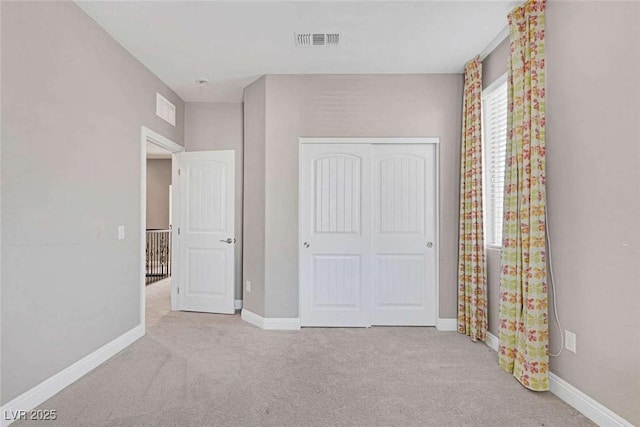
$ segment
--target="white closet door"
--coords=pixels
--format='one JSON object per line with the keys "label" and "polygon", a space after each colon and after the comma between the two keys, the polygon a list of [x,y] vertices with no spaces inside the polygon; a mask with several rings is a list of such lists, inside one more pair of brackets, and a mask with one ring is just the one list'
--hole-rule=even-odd
{"label": "white closet door", "polygon": [[372,325],[406,325],[427,326],[436,325],[435,287],[436,283],[436,228],[435,148],[433,144],[423,145],[380,144],[372,146],[373,164],[373,220],[372,243],[373,298]]}
{"label": "white closet door", "polygon": [[371,230],[371,146],[364,144],[302,144],[301,149],[301,220],[300,261],[301,265],[300,312],[302,326],[356,326],[365,327],[370,325],[371,295],[371,271],[370,266]]}

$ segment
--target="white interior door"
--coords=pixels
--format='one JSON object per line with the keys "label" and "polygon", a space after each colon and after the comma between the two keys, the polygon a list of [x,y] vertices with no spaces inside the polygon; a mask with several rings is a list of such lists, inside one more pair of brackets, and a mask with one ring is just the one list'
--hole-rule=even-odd
{"label": "white interior door", "polygon": [[300,261],[301,265],[300,310],[302,326],[370,326],[371,271],[369,267],[371,242],[370,201],[371,149],[369,145],[353,144],[302,144],[301,149],[301,222]]}
{"label": "white interior door", "polygon": [[221,151],[189,152],[176,154],[176,163],[179,192],[173,202],[177,204],[177,220],[173,226],[177,231],[177,257],[174,269],[178,274],[172,279],[177,281],[177,301],[179,310],[231,314],[235,313],[234,302],[234,200],[235,154],[233,149]]}
{"label": "white interior door", "polygon": [[372,325],[401,325],[432,326],[436,325],[436,273],[436,229],[435,146],[431,144],[378,144],[372,146],[373,166],[373,219],[372,242],[373,296]]}

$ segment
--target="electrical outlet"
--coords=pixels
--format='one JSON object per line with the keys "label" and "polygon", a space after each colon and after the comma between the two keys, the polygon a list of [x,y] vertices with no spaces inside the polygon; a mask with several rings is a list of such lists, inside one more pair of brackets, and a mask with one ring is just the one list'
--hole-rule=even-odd
{"label": "electrical outlet", "polygon": [[576,350],[576,334],[567,330],[565,330],[565,348],[569,351],[574,353],[578,352]]}
{"label": "electrical outlet", "polygon": [[247,292],[251,292],[251,281],[246,281],[246,285],[245,288]]}
{"label": "electrical outlet", "polygon": [[118,225],[117,231],[118,239],[120,240],[124,240],[125,238],[125,226],[121,226],[123,225],[119,226]]}

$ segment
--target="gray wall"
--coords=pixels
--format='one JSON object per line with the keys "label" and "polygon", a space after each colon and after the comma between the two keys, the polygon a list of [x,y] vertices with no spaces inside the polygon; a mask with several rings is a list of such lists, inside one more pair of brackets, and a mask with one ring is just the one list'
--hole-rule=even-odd
{"label": "gray wall", "polygon": [[[244,89],[244,162],[245,170],[251,171],[244,176],[243,243],[243,278],[245,285],[243,296],[243,308],[264,317],[265,299],[265,158],[266,117],[265,104],[266,89],[265,82],[266,78],[262,77]],[[247,292],[246,281],[252,281],[251,292]]]}
{"label": "gray wall", "polygon": [[148,159],[146,164],[147,168],[146,191],[146,229],[169,229],[169,211],[170,207],[169,192],[169,188],[172,178],[172,167],[170,159]]}
{"label": "gray wall", "polygon": [[242,299],[242,244],[243,238],[242,229],[243,159],[243,103],[213,103],[187,102],[185,106],[185,133],[184,138],[186,151],[226,150],[231,149],[235,150],[235,237],[237,241],[235,248],[235,279],[236,283],[235,298]]}
{"label": "gray wall", "polygon": [[482,73],[483,89],[488,86],[498,78],[507,72],[509,52],[510,45],[509,44],[509,39],[508,37],[500,43],[482,62]]}
{"label": "gray wall", "polygon": [[[72,2],[1,2],[2,101],[2,221],[1,252],[2,264],[1,349],[2,366],[1,403],[5,403],[26,391],[139,324],[140,319],[139,244],[140,226],[141,124],[179,143],[183,140],[183,103],[176,95],[128,53]],[[155,95],[158,91],[177,106],[178,126],[174,127],[155,116]],[[126,240],[117,240],[117,225],[126,225]]]}
{"label": "gray wall", "polygon": [[[560,357],[551,358],[551,371],[635,425],[640,425],[640,333],[638,329],[640,322],[640,244],[640,167],[640,26],[640,2],[550,2],[547,8],[547,189],[551,252],[557,291],[558,312],[564,328],[577,334],[577,353],[563,352]],[[489,316],[491,333],[497,333],[499,277],[499,255],[489,252]],[[558,329],[550,312],[550,340],[552,352],[557,352],[561,346]],[[496,52],[493,61],[506,64],[508,51]]]}
{"label": "gray wall", "polygon": [[[298,137],[363,137],[370,136],[385,137],[437,136],[441,138],[440,151],[440,318],[456,318],[456,273],[459,151],[462,92],[462,75],[290,75],[266,76],[265,201],[265,243],[264,247],[265,267],[265,317],[298,317]],[[248,139],[245,150],[250,151]]]}
{"label": "gray wall", "polygon": [[[640,225],[640,86],[640,2],[553,2],[547,6],[547,34],[548,93],[547,102],[547,170],[548,210],[555,278],[557,282],[558,308],[563,327],[577,334],[577,354],[566,352],[552,360],[552,371],[636,425],[640,425],[640,309]],[[550,332],[553,352],[559,348],[558,331],[553,324]]]}

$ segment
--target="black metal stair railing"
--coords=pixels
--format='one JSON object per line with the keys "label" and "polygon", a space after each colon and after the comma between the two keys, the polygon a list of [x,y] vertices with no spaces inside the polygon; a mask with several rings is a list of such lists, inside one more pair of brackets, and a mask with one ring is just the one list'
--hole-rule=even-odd
{"label": "black metal stair railing", "polygon": [[171,230],[146,230],[146,257],[145,261],[146,275],[146,285],[163,279],[171,275]]}

